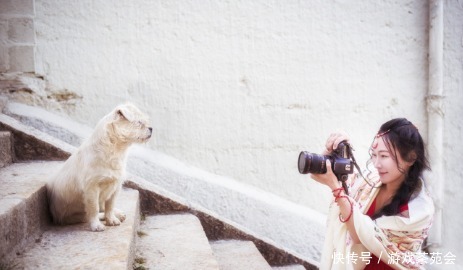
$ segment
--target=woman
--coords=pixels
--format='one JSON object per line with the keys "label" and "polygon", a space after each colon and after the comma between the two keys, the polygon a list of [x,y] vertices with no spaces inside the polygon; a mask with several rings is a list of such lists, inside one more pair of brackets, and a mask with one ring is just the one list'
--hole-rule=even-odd
{"label": "woman", "polygon": [[[328,227],[322,256],[321,269],[422,269],[425,263],[424,254],[421,250],[421,246],[426,237],[431,224],[434,210],[433,202],[426,190],[425,185],[421,177],[424,170],[429,168],[425,155],[424,144],[417,128],[410,122],[403,118],[391,120],[383,124],[374,139],[370,149],[371,160],[366,164],[373,164],[376,171],[368,174],[366,179],[357,175],[353,177],[349,190],[349,196],[345,193],[333,172],[327,159],[327,174],[311,174],[313,179],[329,187],[332,191],[334,200],[330,207],[328,218]],[[327,141],[325,154],[330,154],[338,145],[342,141],[350,141],[346,133],[333,133]]]}

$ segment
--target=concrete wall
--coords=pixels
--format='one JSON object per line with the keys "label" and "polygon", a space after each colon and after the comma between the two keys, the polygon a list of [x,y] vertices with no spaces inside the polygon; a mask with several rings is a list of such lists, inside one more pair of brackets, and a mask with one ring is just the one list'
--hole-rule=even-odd
{"label": "concrete wall", "polygon": [[327,136],[334,130],[344,129],[350,132],[361,160],[366,161],[367,147],[380,124],[392,117],[407,116],[425,131],[426,123],[424,100],[427,84],[427,4],[421,1],[366,3],[354,5],[347,1],[201,1],[138,1],[134,2],[80,1],[66,2],[37,0],[36,4],[37,62],[38,70],[57,88],[64,88],[83,96],[83,101],[70,114],[77,120],[93,124],[116,104],[130,99],[150,114],[156,132],[150,146],[213,173],[232,177],[300,203],[326,212],[330,192],[297,173],[296,160],[300,150],[320,151]]}
{"label": "concrete wall", "polygon": [[[320,152],[329,133],[340,128],[350,133],[359,159],[363,165],[367,158],[367,149],[380,124],[394,117],[407,117],[417,125],[427,139],[425,98],[428,85],[428,1],[295,1],[203,1],[185,0],[163,1],[81,1],[35,0],[36,71],[47,79],[53,89],[63,89],[83,98],[78,103],[62,109],[75,120],[92,125],[118,103],[130,100],[150,114],[155,130],[155,137],[149,146],[200,168],[244,182],[325,213],[330,195],[328,190],[296,172],[296,160],[300,150]],[[463,189],[459,164],[462,159],[462,105],[462,1],[445,1],[445,140],[447,191],[445,225],[447,250],[463,258],[456,248],[456,239],[462,239],[462,219],[453,214],[462,206],[458,196]]]}
{"label": "concrete wall", "polygon": [[[460,270],[463,266],[463,252],[461,245],[463,222],[463,218],[460,214],[463,207],[463,203],[461,194],[463,193],[463,172],[461,164],[463,160],[463,78],[463,1],[445,1],[444,12],[444,66],[444,111],[445,115],[444,120],[444,162],[445,180],[443,216],[443,242],[444,246],[442,249],[444,256],[449,251],[456,255],[458,265]],[[440,179],[432,179],[436,182]]]}

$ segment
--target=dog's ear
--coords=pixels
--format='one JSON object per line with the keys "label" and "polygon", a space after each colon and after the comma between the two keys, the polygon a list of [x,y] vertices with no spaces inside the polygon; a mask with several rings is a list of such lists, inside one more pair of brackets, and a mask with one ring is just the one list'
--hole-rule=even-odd
{"label": "dog's ear", "polygon": [[116,119],[125,119],[129,121],[132,121],[132,113],[127,108],[121,107],[116,109]]}

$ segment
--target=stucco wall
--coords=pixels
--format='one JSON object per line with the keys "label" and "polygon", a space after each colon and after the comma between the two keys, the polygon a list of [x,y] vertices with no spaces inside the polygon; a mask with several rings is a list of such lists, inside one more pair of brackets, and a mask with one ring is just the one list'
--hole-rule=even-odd
{"label": "stucco wall", "polygon": [[463,218],[461,214],[463,206],[463,202],[461,194],[463,194],[463,172],[461,164],[463,160],[463,60],[463,1],[445,1],[446,5],[444,11],[446,15],[444,18],[444,61],[445,65],[444,72],[444,109],[445,113],[444,132],[444,148],[445,192],[443,215],[443,242],[444,246],[442,250],[445,256],[448,251],[455,255],[460,269],[463,267],[463,251],[461,247],[461,239],[463,239]]}
{"label": "stucco wall", "polygon": [[56,88],[64,88],[83,97],[82,102],[71,115],[79,121],[94,123],[117,103],[130,99],[149,113],[155,128],[155,137],[150,146],[201,168],[248,183],[324,212],[329,199],[329,191],[297,173],[296,160],[300,150],[320,151],[327,136],[334,130],[344,129],[351,134],[360,160],[366,161],[367,147],[380,124],[391,117],[407,116],[425,131],[426,125],[424,101],[427,85],[427,4],[422,1],[362,3],[354,5],[348,1],[196,1],[139,1],[133,2],[79,1],[69,2],[36,0],[37,67]]}

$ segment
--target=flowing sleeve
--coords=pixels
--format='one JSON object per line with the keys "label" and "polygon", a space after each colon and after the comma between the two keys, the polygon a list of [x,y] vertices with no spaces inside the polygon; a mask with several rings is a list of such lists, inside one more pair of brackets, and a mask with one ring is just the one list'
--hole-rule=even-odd
{"label": "flowing sleeve", "polygon": [[[345,223],[340,222],[339,217],[340,211],[333,198],[328,211],[325,238],[322,255],[320,269],[343,270],[350,269],[363,269],[364,265],[360,260],[354,263],[349,263],[347,257],[354,252],[360,254],[367,251],[363,245],[359,244],[355,245],[354,249],[351,249],[351,239],[347,232],[347,228]],[[362,210],[366,204],[375,194],[364,180],[358,178],[358,175],[354,175],[350,180],[349,187],[350,196],[359,197],[355,200],[360,200],[362,201],[354,204],[354,216],[357,215],[362,218],[367,222],[372,220],[363,214]]]}
{"label": "flowing sleeve", "polygon": [[427,235],[432,222],[434,207],[432,200],[423,188],[419,195],[409,202],[408,207],[409,209],[407,213],[394,216],[384,216],[379,218],[374,221],[364,215],[358,208],[354,208],[354,227],[361,242],[366,249],[384,262],[396,269],[423,269],[425,262],[423,254],[421,251],[421,246]]}

